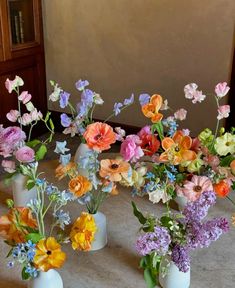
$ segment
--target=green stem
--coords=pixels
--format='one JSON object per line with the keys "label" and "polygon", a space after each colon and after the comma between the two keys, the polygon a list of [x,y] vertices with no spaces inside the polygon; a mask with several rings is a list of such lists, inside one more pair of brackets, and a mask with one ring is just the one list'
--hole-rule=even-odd
{"label": "green stem", "polygon": [[42,216],[44,218],[46,214],[51,206],[53,202],[52,199],[49,203]]}
{"label": "green stem", "polygon": [[228,196],[225,197],[235,206],[235,202]]}
{"label": "green stem", "polygon": [[[112,113],[112,114],[107,117],[104,121],[104,123],[105,123],[113,117],[115,116],[115,112]],[[127,105],[125,106],[120,109],[122,111],[120,113],[125,109],[131,105]]]}

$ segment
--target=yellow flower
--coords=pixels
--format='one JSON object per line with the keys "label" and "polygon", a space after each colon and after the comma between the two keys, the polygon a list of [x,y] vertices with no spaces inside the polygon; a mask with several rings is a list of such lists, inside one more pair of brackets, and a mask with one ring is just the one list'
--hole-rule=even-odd
{"label": "yellow flower", "polygon": [[63,264],[66,258],[66,254],[62,251],[61,250],[61,246],[56,240],[54,237],[48,237],[50,238],[40,240],[37,244],[36,247],[36,251],[33,262],[34,262],[36,268],[37,268],[45,272],[53,268],[60,268]]}
{"label": "yellow flower", "polygon": [[230,153],[230,154],[234,154],[235,152],[235,135],[233,135],[230,133],[225,133],[223,136],[219,137],[217,137],[215,143],[214,148],[215,146],[216,151],[220,156],[224,156]]}
{"label": "yellow flower", "polygon": [[64,178],[65,176],[70,175],[75,175],[76,165],[75,163],[71,162],[68,163],[68,164],[64,166],[65,165],[60,164],[56,169],[55,171],[56,177],[57,178],[60,180]]}
{"label": "yellow flower", "polygon": [[80,217],[76,220],[72,227],[70,234],[70,239],[72,243],[72,248],[75,250],[89,251],[91,248],[91,244],[94,239],[94,236],[97,229],[95,221],[93,216],[90,214],[86,212],[82,212]]}
{"label": "yellow flower", "polygon": [[151,96],[150,101],[149,103],[142,106],[142,111],[145,117],[150,118],[153,123],[156,123],[160,121],[163,117],[163,116],[159,111],[162,105],[162,103],[163,101],[161,96],[157,94],[155,94]]}
{"label": "yellow flower", "polygon": [[78,175],[78,176],[70,180],[69,185],[69,190],[73,193],[74,193],[76,197],[80,197],[87,193],[88,192],[92,189],[92,185],[90,181],[85,177],[81,175]]}

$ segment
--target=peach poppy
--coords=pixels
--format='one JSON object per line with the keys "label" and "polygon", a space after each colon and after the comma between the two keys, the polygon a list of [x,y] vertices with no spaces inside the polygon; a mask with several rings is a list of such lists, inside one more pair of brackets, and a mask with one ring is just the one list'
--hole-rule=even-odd
{"label": "peach poppy", "polygon": [[192,145],[192,140],[190,136],[184,135],[182,131],[177,131],[173,136],[172,138],[168,137],[164,138],[162,141],[162,146],[165,151],[160,156],[160,161],[164,161],[162,162],[168,161],[172,163],[173,165],[177,165],[185,161],[192,161],[196,159],[197,155],[194,151],[190,150],[190,149]]}
{"label": "peach poppy", "polygon": [[88,125],[84,134],[85,135],[83,135],[89,147],[90,148],[99,152],[106,150],[107,150],[111,147],[110,145],[116,142],[116,135],[114,132],[112,127],[105,123],[97,122],[94,123],[89,125]]}
{"label": "peach poppy", "polygon": [[163,101],[161,96],[157,94],[155,94],[151,96],[150,101],[149,103],[142,106],[142,111],[145,116],[145,117],[150,118],[153,123],[159,122],[163,117],[163,116],[159,111],[162,105],[162,103]]}
{"label": "peach poppy", "polygon": [[60,164],[56,169],[55,171],[56,177],[57,178],[60,180],[67,176],[69,174],[74,176],[75,175],[76,165],[75,163],[71,162],[68,163],[68,164],[64,166],[65,165]]}
{"label": "peach poppy", "polygon": [[37,243],[36,248],[36,250],[33,262],[34,262],[35,266],[42,271],[46,272],[51,269],[54,268],[60,268],[63,264],[66,258],[66,254],[61,250],[61,246],[56,240],[54,237],[50,237],[46,239],[42,239]]}
{"label": "peach poppy", "polygon": [[73,193],[74,193],[76,197],[80,197],[87,193],[88,192],[92,189],[92,185],[90,181],[85,177],[81,175],[79,175],[74,178],[70,180],[69,185],[69,190]]}
{"label": "peach poppy", "polygon": [[37,224],[36,220],[32,217],[32,213],[30,209],[23,207],[25,208],[19,207],[21,208],[14,208],[10,210],[9,210],[8,214],[4,215],[0,217],[0,236],[7,240],[8,241],[15,243],[20,243],[25,242],[25,236],[29,233],[26,227],[35,228],[37,228]]}
{"label": "peach poppy", "polygon": [[231,171],[234,176],[235,174],[235,160],[233,160],[230,164]]}
{"label": "peach poppy", "polygon": [[126,162],[121,159],[104,159],[100,161],[100,169],[99,173],[102,178],[105,178],[110,181],[121,181],[123,177],[127,177],[130,169],[130,164]]}

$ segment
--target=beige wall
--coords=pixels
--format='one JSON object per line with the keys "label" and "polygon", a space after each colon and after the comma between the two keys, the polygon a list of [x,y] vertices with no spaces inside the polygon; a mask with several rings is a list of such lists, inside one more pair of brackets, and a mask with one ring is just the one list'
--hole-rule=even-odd
{"label": "beige wall", "polygon": [[[115,101],[121,101],[133,92],[137,95],[141,92],[158,93],[169,99],[172,108],[179,108],[183,106],[191,109],[187,124],[189,128],[195,131],[206,126],[213,127],[215,121],[213,111],[214,106],[213,98],[209,96],[205,103],[191,106],[188,100],[184,99],[183,90],[184,85],[190,82],[197,82],[203,91],[212,91],[215,84],[220,81],[229,81],[232,55],[235,6],[235,0],[44,0],[44,25],[47,79],[57,80],[63,88],[73,93],[73,101],[77,101],[79,96],[74,86],[77,79],[84,78],[89,80],[93,89],[102,95],[105,100],[105,106],[97,111],[95,116],[102,119],[111,111]],[[148,122],[141,114],[137,100],[134,106],[115,119],[116,122],[140,126]],[[51,109],[58,110],[58,106],[48,103]],[[51,91],[48,84],[48,93]]]}

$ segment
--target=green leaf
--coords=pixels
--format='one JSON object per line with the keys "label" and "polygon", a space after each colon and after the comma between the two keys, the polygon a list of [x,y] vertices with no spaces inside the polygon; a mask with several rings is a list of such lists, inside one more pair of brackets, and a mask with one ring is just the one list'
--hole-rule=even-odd
{"label": "green leaf", "polygon": [[13,249],[14,248],[11,248],[8,253],[6,257],[7,258],[11,256]]}
{"label": "green leaf", "polygon": [[235,158],[233,155],[229,155],[225,157],[220,161],[220,166],[225,167],[229,167],[231,163]]}
{"label": "green leaf", "polygon": [[48,111],[47,113],[44,121],[47,122],[48,121],[51,114],[52,113]]}
{"label": "green leaf", "polygon": [[40,144],[42,142],[40,140],[36,139],[33,140],[28,142],[27,141],[27,146],[31,148],[33,148]]}
{"label": "green leaf", "polygon": [[52,131],[53,130],[54,132],[54,127],[55,129],[54,124],[51,118],[49,121],[49,123]]}
{"label": "green leaf", "polygon": [[36,156],[35,157],[37,161],[42,160],[46,154],[47,152],[47,148],[45,144],[42,144],[36,153]]}
{"label": "green leaf", "polygon": [[141,224],[145,224],[147,220],[148,219],[143,216],[143,215],[138,209],[135,203],[132,201],[133,213],[137,218]]}
{"label": "green leaf", "polygon": [[52,86],[54,86],[55,85],[55,81],[54,80],[50,80],[51,87]]}
{"label": "green leaf", "polygon": [[164,131],[163,126],[161,121],[158,122],[154,124],[153,124],[151,128],[153,134],[155,131],[157,131],[159,136],[162,141],[164,137]]}
{"label": "green leaf", "polygon": [[40,240],[44,238],[45,237],[38,233],[30,233],[26,235],[26,239],[27,241],[31,240],[34,244],[38,243]]}
{"label": "green leaf", "polygon": [[156,285],[157,284],[156,277],[153,276],[150,269],[148,268],[147,267],[144,271],[144,278],[146,282],[147,286],[147,288],[154,288]]}
{"label": "green leaf", "polygon": [[22,279],[24,280],[28,280],[30,278],[30,274],[26,272],[26,268],[25,266],[22,270]]}
{"label": "green leaf", "polygon": [[169,222],[173,220],[169,217],[167,216],[162,216],[160,220],[162,224],[162,226],[167,227],[171,226],[169,224]]}
{"label": "green leaf", "polygon": [[26,185],[28,190],[31,190],[35,185],[35,184],[34,180],[30,179],[28,180]]}
{"label": "green leaf", "polygon": [[146,256],[143,256],[140,261],[140,265],[139,263],[140,268],[146,269],[145,268],[147,267]]}

